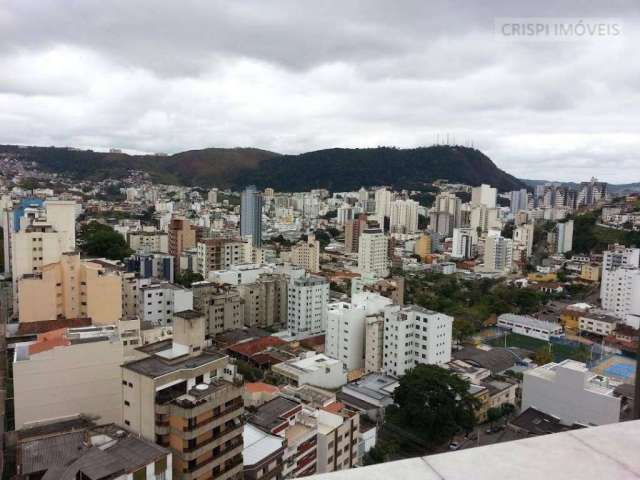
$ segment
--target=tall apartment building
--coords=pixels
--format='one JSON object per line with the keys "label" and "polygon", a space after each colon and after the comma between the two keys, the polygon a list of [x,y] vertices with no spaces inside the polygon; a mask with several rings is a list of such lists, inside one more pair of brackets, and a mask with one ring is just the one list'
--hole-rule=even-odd
{"label": "tall apartment building", "polygon": [[293,246],[287,256],[286,256],[291,264],[305,268],[310,273],[320,273],[320,242],[316,240],[315,235],[310,234],[306,241],[300,242]]}
{"label": "tall apartment building", "polygon": [[577,200],[577,206],[592,206],[602,202],[606,201],[608,192],[608,187],[606,182],[598,182],[596,178],[592,178],[589,182],[583,182],[582,181],[578,189]]}
{"label": "tall apartment building", "polygon": [[418,306],[410,305],[401,307],[393,305],[385,308],[383,362],[383,374],[399,377],[418,364],[441,364],[449,362],[451,358],[452,332],[453,318],[444,314],[428,310]]}
{"label": "tall apartment building", "polygon": [[390,230],[394,232],[405,233],[414,233],[418,231],[418,211],[419,203],[413,200],[408,199],[404,200],[396,200],[391,203],[390,220]]}
{"label": "tall apartment building", "polygon": [[146,231],[142,230],[128,233],[127,238],[129,247],[135,252],[151,253],[154,252],[169,253],[169,244],[168,235],[166,232],[158,231]]}
{"label": "tall apartment building", "polygon": [[471,202],[472,206],[483,205],[490,209],[496,208],[497,196],[497,189],[490,186],[491,185],[483,184],[479,186],[472,188]]}
{"label": "tall apartment building", "polygon": [[110,272],[98,263],[80,260],[80,253],[68,252],[61,255],[59,261],[45,265],[36,273],[22,276],[18,283],[19,322],[31,322],[64,318],[70,319],[90,317],[95,324],[115,324],[122,316],[122,279],[118,273]]}
{"label": "tall apartment building", "polygon": [[205,318],[192,310],[176,314],[173,330],[173,339],[147,345],[137,350],[146,357],[122,365],[122,421],[128,429],[171,450],[173,457],[173,478],[177,480],[213,478],[225,480],[242,478],[243,423],[242,418],[244,411],[241,385],[227,356],[205,348]]}
{"label": "tall apartment building", "polygon": [[251,327],[270,327],[274,325],[286,324],[288,315],[287,288],[288,281],[285,275],[281,274],[261,274],[256,282],[237,286],[237,289],[241,297],[244,313],[244,325]]}
{"label": "tall apartment building", "polygon": [[248,186],[241,194],[240,230],[241,237],[251,236],[253,245],[259,248],[262,244],[262,195],[256,190],[255,186]]}
{"label": "tall apartment building", "polygon": [[485,241],[484,254],[484,264],[482,269],[486,272],[507,273],[511,272],[513,268],[513,240],[503,237],[497,231],[496,233],[488,235]]}
{"label": "tall apartment building", "polygon": [[175,261],[175,271],[179,270],[179,259],[183,251],[195,247],[197,242],[197,230],[188,219],[183,218],[173,217],[170,222],[168,228],[168,253],[174,257]]}
{"label": "tall apartment building", "polygon": [[515,228],[513,234],[513,239],[514,247],[517,247],[526,252],[526,257],[529,258],[532,254],[533,242],[534,236],[534,232],[535,228],[533,223],[522,223]]}
{"label": "tall apartment building", "polygon": [[120,366],[124,360],[124,348],[115,326],[98,326],[100,327],[64,328],[39,334],[36,341],[17,344],[13,362],[13,373],[15,420],[16,430],[30,423],[66,418],[80,414],[99,417],[101,423],[121,423],[122,400]]}
{"label": "tall apartment building", "polygon": [[325,278],[313,276],[291,278],[288,285],[288,315],[287,325],[290,334],[294,336],[305,336],[322,333],[326,330],[327,322],[327,306],[329,298],[329,284]]}
{"label": "tall apartment building", "polygon": [[428,255],[429,255],[433,252],[432,243],[432,237],[426,233],[422,233],[416,242],[414,249],[414,253],[420,257],[422,261],[425,261]]}
{"label": "tall apartment building", "polygon": [[393,193],[385,188],[380,188],[375,191],[375,213],[377,218],[379,222],[384,223],[384,217],[390,217],[391,211],[391,204],[393,197]]}
{"label": "tall apartment building", "polygon": [[153,282],[140,286],[138,290],[138,300],[137,315],[140,320],[144,322],[149,322],[156,326],[165,326],[172,323],[174,315],[179,312],[193,309],[193,292],[181,286],[167,282],[159,282],[153,281]]}
{"label": "tall apartment building", "polygon": [[561,254],[572,251],[573,247],[573,230],[574,224],[573,220],[567,220],[567,221],[556,224],[555,239],[555,247],[556,253]]}
{"label": "tall apartment building", "polygon": [[430,228],[435,231],[444,236],[450,236],[455,228],[462,226],[462,200],[453,193],[449,192],[442,192],[436,196],[433,206],[429,214],[430,224]]}
{"label": "tall apartment building", "polygon": [[244,323],[244,311],[240,294],[236,288],[229,285],[216,283],[208,281],[203,281],[192,284],[194,300],[194,310],[203,313],[205,320],[205,329],[207,337],[211,337],[229,330],[241,328]]}
{"label": "tall apartment building", "polygon": [[522,189],[518,190],[509,192],[510,204],[510,212],[514,215],[520,211],[528,209],[528,194],[526,189]]}
{"label": "tall apartment building", "polygon": [[472,257],[473,236],[470,228],[455,228],[453,232],[452,250],[451,255],[453,259],[468,259]]}
{"label": "tall apartment building", "polygon": [[382,229],[378,226],[374,224],[369,224],[363,231],[360,236],[358,254],[358,271],[362,274],[371,274],[381,277],[385,277],[389,275],[388,249],[388,239],[384,234]]}
{"label": "tall apartment building", "polygon": [[635,277],[640,267],[640,248],[628,248],[622,245],[615,244],[609,246],[607,250],[603,252],[602,274],[600,295],[603,309],[610,311],[622,316],[626,313],[631,313],[632,306],[630,302],[634,292]]}
{"label": "tall apartment building", "polygon": [[472,232],[476,238],[485,234],[492,228],[500,228],[501,225],[498,216],[498,209],[494,208],[489,208],[483,204],[472,206],[470,214],[470,227]]}
{"label": "tall apartment building", "polygon": [[367,225],[367,214],[360,214],[356,219],[346,222],[344,227],[345,241],[345,253],[357,253],[359,248],[359,239],[361,234]]}
{"label": "tall apartment building", "polygon": [[197,243],[197,269],[204,279],[208,278],[210,272],[218,270],[226,269],[233,265],[242,264],[251,262],[251,247],[248,243],[238,239],[226,238],[206,238]]}
{"label": "tall apartment building", "polygon": [[329,305],[326,335],[325,340],[325,353],[331,357],[340,360],[347,372],[365,367],[365,345],[367,317],[379,315],[385,306],[391,305],[391,300],[378,294],[368,293],[361,293],[353,296],[351,303],[343,302],[336,302]]}
{"label": "tall apartment building", "polygon": [[365,320],[365,356],[364,367],[366,373],[378,373],[382,370],[383,364],[384,330],[384,314],[367,316]]}
{"label": "tall apartment building", "polygon": [[624,318],[628,315],[640,315],[640,269],[627,266],[623,266],[607,272],[606,281],[604,275],[601,285],[601,301],[603,309],[613,313],[620,318]]}
{"label": "tall apartment building", "polygon": [[218,202],[218,190],[217,188],[214,188],[210,189],[207,195],[207,199],[209,203],[213,204],[217,204]]}

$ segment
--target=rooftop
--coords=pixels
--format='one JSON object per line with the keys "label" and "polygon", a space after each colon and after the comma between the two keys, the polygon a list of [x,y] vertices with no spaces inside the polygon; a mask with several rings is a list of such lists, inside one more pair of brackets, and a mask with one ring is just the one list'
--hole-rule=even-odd
{"label": "rooftop", "polygon": [[498,347],[487,350],[471,347],[466,347],[461,350],[452,352],[452,357],[488,369],[493,373],[498,373],[513,368],[516,364],[521,363],[530,353],[525,350],[517,348],[500,348]]}
{"label": "rooftop", "polygon": [[372,398],[379,401],[386,398],[390,398],[399,384],[398,379],[380,374],[372,373],[363,377],[356,381],[349,383],[343,387],[343,391],[354,391],[363,396]]}
{"label": "rooftop", "polygon": [[248,422],[243,428],[243,465],[248,466],[255,465],[276,452],[283,447],[283,440],[281,437],[269,434],[255,427]]}
{"label": "rooftop", "polygon": [[277,427],[284,422],[284,419],[297,409],[299,410],[301,406],[298,402],[281,396],[279,396],[258,407],[255,413],[249,418],[249,422],[265,430],[271,430]]}
{"label": "rooftop", "polygon": [[295,373],[306,372],[314,372],[329,365],[334,365],[340,363],[340,361],[327,356],[321,353],[319,353],[308,357],[300,359],[293,359],[277,365],[279,369],[289,370]]}
{"label": "rooftop", "polygon": [[559,433],[481,447],[382,464],[309,477],[310,480],[372,480],[392,478],[431,480],[504,480],[516,478],[520,480],[563,480],[640,479],[640,421],[632,421]]}
{"label": "rooftop", "polygon": [[117,426],[111,424],[98,427],[86,424],[70,431],[68,422],[50,423],[45,434],[32,430],[21,432],[17,450],[22,474],[27,475],[45,471],[43,480],[75,480],[81,471],[87,478],[114,478],[125,473],[130,473],[161,458],[169,453],[167,450],[153,443],[140,438]]}
{"label": "rooftop", "polygon": [[204,351],[196,356],[188,356],[176,361],[168,361],[154,355],[146,358],[126,363],[121,367],[154,379],[179,370],[188,370],[198,368],[209,363],[213,363],[227,356],[218,352]]}
{"label": "rooftop", "polygon": [[526,325],[532,328],[536,328],[542,330],[555,330],[562,327],[557,323],[540,320],[529,316],[506,313],[498,316],[498,321],[504,321]]}

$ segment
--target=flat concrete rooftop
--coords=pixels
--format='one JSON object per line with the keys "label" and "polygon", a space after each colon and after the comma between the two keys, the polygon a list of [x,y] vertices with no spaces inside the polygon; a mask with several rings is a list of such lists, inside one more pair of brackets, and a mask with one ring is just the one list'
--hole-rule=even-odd
{"label": "flat concrete rooftop", "polygon": [[640,421],[632,421],[591,428],[587,428],[510,442],[440,454],[308,477],[315,480],[385,480],[389,479],[452,480],[541,480],[595,480],[608,479],[625,480],[640,479]]}

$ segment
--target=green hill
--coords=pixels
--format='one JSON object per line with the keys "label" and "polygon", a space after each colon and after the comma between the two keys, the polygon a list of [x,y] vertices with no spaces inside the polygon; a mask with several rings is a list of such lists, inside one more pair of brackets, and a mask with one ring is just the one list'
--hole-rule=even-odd
{"label": "green hill", "polygon": [[13,152],[26,161],[36,162],[41,170],[63,174],[79,179],[122,178],[130,170],[141,170],[150,174],[155,181],[205,187],[239,188],[252,183],[261,188],[270,186],[280,191],[303,191],[315,188],[326,188],[336,191],[357,189],[361,186],[390,185],[396,188],[421,188],[424,184],[440,179],[473,185],[488,183],[502,191],[524,188],[524,183],[500,169],[479,150],[456,146],[437,146],[409,149],[401,149],[385,147],[360,149],[327,149],[295,155],[284,155],[253,148],[238,148],[230,149],[214,148],[186,151],[171,155],[129,155],[121,153],[109,153],[51,147],[21,147],[6,145],[0,147],[0,152]]}

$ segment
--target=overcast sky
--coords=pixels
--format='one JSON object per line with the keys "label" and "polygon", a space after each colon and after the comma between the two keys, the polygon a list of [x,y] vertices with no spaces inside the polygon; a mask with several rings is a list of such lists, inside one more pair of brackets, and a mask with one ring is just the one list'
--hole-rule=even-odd
{"label": "overcast sky", "polygon": [[[458,144],[472,141],[500,167],[521,178],[582,181],[592,176],[615,183],[640,181],[640,1],[480,1],[383,0],[288,0],[168,1],[157,0],[0,0],[0,143],[116,148],[144,152],[172,152],[203,147],[253,146],[288,154],[323,148],[392,145],[410,147],[431,144],[449,134]],[[621,34],[588,39],[541,41],[508,38],[494,27],[497,17],[545,17],[622,23]]]}

